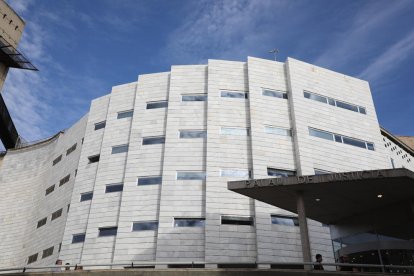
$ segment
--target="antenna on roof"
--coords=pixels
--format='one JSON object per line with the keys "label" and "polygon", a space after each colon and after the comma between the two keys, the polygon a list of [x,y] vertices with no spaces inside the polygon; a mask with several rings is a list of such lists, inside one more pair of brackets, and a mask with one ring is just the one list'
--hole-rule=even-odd
{"label": "antenna on roof", "polygon": [[278,49],[274,49],[270,51],[269,52],[269,53],[273,53],[274,55],[274,59],[276,62],[277,53],[279,53],[279,50]]}

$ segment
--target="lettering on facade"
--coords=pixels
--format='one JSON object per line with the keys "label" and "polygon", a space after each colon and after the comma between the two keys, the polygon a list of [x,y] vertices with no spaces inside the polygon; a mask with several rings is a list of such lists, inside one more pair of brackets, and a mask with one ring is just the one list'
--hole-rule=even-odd
{"label": "lettering on facade", "polygon": [[276,186],[292,184],[316,183],[319,182],[334,182],[341,181],[360,180],[372,178],[379,178],[386,177],[386,172],[382,170],[375,170],[371,171],[361,171],[349,172],[337,173],[322,175],[296,176],[281,178],[273,178],[265,179],[249,180],[242,182],[246,188],[262,187],[271,186]]}

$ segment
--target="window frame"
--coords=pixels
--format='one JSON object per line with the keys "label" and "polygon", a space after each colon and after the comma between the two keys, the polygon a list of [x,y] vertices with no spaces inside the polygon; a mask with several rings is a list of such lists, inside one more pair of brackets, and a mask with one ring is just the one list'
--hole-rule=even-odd
{"label": "window frame", "polygon": [[129,144],[123,144],[119,145],[116,145],[111,147],[111,155],[118,154],[127,153],[129,150]]}
{"label": "window frame", "polygon": [[99,122],[98,122],[94,124],[94,131],[101,130],[99,129],[104,129],[106,126],[106,120],[103,121]]}
{"label": "window frame", "polygon": [[[105,194],[110,193],[114,193],[123,192],[123,189],[124,183],[114,183],[112,184],[106,184],[105,187]],[[108,187],[122,187],[122,189],[120,190],[108,191]]]}
{"label": "window frame", "polygon": [[[181,94],[181,102],[204,102],[208,101],[208,94],[206,93],[196,93],[194,94]],[[184,98],[188,98],[190,97],[194,97],[194,100],[184,100]],[[197,98],[197,97],[202,97],[198,99]]]}
{"label": "window frame", "polygon": [[132,118],[134,114],[134,109],[129,109],[131,110],[126,110],[117,112],[117,119]]}
{"label": "window frame", "polygon": [[[162,100],[158,101],[152,101],[146,102],[146,110],[157,109],[164,108],[168,108],[168,100]],[[161,104],[161,106],[157,106],[157,104]],[[155,107],[151,107],[152,104]],[[163,104],[165,105],[162,105]]]}

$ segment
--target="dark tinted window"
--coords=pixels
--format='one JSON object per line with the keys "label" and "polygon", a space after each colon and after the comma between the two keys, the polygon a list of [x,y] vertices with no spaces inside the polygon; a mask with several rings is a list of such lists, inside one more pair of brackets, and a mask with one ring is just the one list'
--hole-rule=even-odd
{"label": "dark tinted window", "polygon": [[253,219],[252,217],[248,217],[230,216],[222,216],[221,219],[221,224],[241,225],[254,225]]}
{"label": "dark tinted window", "polygon": [[159,101],[157,102],[148,102],[146,108],[147,109],[151,109],[164,108],[168,107],[168,102],[166,101]]}
{"label": "dark tinted window", "polygon": [[85,233],[80,233],[82,234],[77,234],[73,235],[72,239],[72,243],[80,243],[85,241]]}
{"label": "dark tinted window", "polygon": [[94,130],[97,130],[105,128],[106,124],[106,121],[101,121],[103,122],[96,123],[95,126]]}
{"label": "dark tinted window", "polygon": [[53,166],[60,162],[62,159],[62,155],[59,156],[53,160]]}
{"label": "dark tinted window", "polygon": [[59,183],[59,186],[61,186],[68,182],[69,182],[70,178],[70,174],[68,174],[68,175],[61,179]]}
{"label": "dark tinted window", "polygon": [[45,258],[52,255],[53,253],[54,246],[53,248],[53,246],[47,249],[43,250],[42,258]]}
{"label": "dark tinted window", "polygon": [[89,163],[92,163],[99,162],[100,158],[100,157],[99,153],[98,155],[90,156],[88,157]]}
{"label": "dark tinted window", "polygon": [[62,215],[62,209],[59,209],[59,210],[53,213],[52,212],[52,216],[51,220],[52,220],[56,219]]}
{"label": "dark tinted window", "polygon": [[153,185],[162,184],[162,177],[160,176],[150,176],[146,177],[139,177],[138,180],[138,185]]}
{"label": "dark tinted window", "polygon": [[153,230],[157,230],[158,228],[158,221],[143,221],[139,222],[135,222],[133,223],[133,227],[132,231],[142,231]]}
{"label": "dark tinted window", "polygon": [[38,253],[34,254],[28,257],[28,264],[32,263],[37,261],[38,255]]}
{"label": "dark tinted window", "polygon": [[142,143],[144,145],[160,144],[164,144],[165,142],[165,136],[160,136],[156,137],[144,137]]}
{"label": "dark tinted window", "polygon": [[38,221],[37,225],[37,229],[38,228],[46,224],[47,221],[47,217],[44,218]]}
{"label": "dark tinted window", "polygon": [[180,171],[182,172],[177,172],[177,180],[205,180],[206,176],[206,174],[205,172],[187,171]]}
{"label": "dark tinted window", "polygon": [[343,102],[336,100],[336,106],[344,109],[350,110],[356,112],[358,112],[358,107],[354,105]]}
{"label": "dark tinted window", "polygon": [[116,236],[117,234],[117,227],[101,227],[103,228],[99,228],[99,235],[100,237],[107,236]]}
{"label": "dark tinted window", "polygon": [[203,130],[180,130],[180,138],[190,138],[188,139],[195,138],[205,138],[207,135],[207,131]]}
{"label": "dark tinted window", "polygon": [[363,107],[359,107],[359,112],[362,114],[366,114],[366,109]]}
{"label": "dark tinted window", "polygon": [[370,150],[374,151],[375,150],[374,145],[375,144],[367,142],[367,149]]}
{"label": "dark tinted window", "polygon": [[113,154],[124,153],[128,151],[129,146],[127,145],[122,145],[118,146],[114,146],[113,145],[111,154]]}
{"label": "dark tinted window", "polygon": [[364,141],[362,141],[351,138],[343,136],[342,139],[343,139],[343,143],[346,144],[351,145],[362,148],[366,148],[366,145]]}
{"label": "dark tinted window", "polygon": [[77,143],[76,143],[68,149],[66,153],[66,155],[68,155],[74,151],[75,151],[77,147]]}
{"label": "dark tinted window", "polygon": [[130,111],[126,111],[118,112],[117,119],[119,119],[131,117],[133,116],[133,112],[135,111],[131,110]]}
{"label": "dark tinted window", "polygon": [[105,193],[119,192],[123,191],[123,184],[110,184],[112,185],[107,185],[106,188]]}
{"label": "dark tinted window", "polygon": [[204,227],[205,223],[205,218],[174,218],[174,227]]}
{"label": "dark tinted window", "polygon": [[80,200],[81,202],[83,201],[87,201],[92,199],[93,197],[93,192],[89,192],[81,194]]}
{"label": "dark tinted window", "polygon": [[198,94],[196,95],[182,95],[182,101],[207,101],[207,94]]}
{"label": "dark tinted window", "polygon": [[46,189],[46,191],[45,195],[47,195],[53,192],[55,188],[55,184]]}

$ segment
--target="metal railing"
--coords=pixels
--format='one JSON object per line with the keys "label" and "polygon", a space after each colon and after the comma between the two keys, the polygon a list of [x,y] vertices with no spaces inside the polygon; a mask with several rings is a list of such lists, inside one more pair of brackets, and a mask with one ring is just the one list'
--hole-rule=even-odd
{"label": "metal railing", "polygon": [[[169,269],[182,268],[213,269],[221,268],[234,269],[242,268],[249,269],[270,269],[281,270],[289,268],[289,270],[295,269],[298,270],[313,270],[313,266],[318,266],[320,263],[312,262],[268,262],[262,263],[240,262],[236,263],[226,262],[214,262],[202,262],[198,261],[190,262],[143,262],[139,261],[135,262],[88,264],[62,265],[40,266],[30,266],[3,268],[0,268],[0,274],[4,272],[11,273],[9,272],[23,273],[32,271],[64,271],[67,267],[70,270],[82,270],[115,269],[137,269],[141,268],[152,269]],[[335,271],[348,272],[341,269],[342,268],[348,268],[349,272],[368,272],[363,269],[377,269],[376,273],[384,274],[395,273],[414,273],[414,266],[388,265],[367,264],[345,263],[321,263],[325,267],[331,267],[331,269],[327,269],[327,271]]]}

